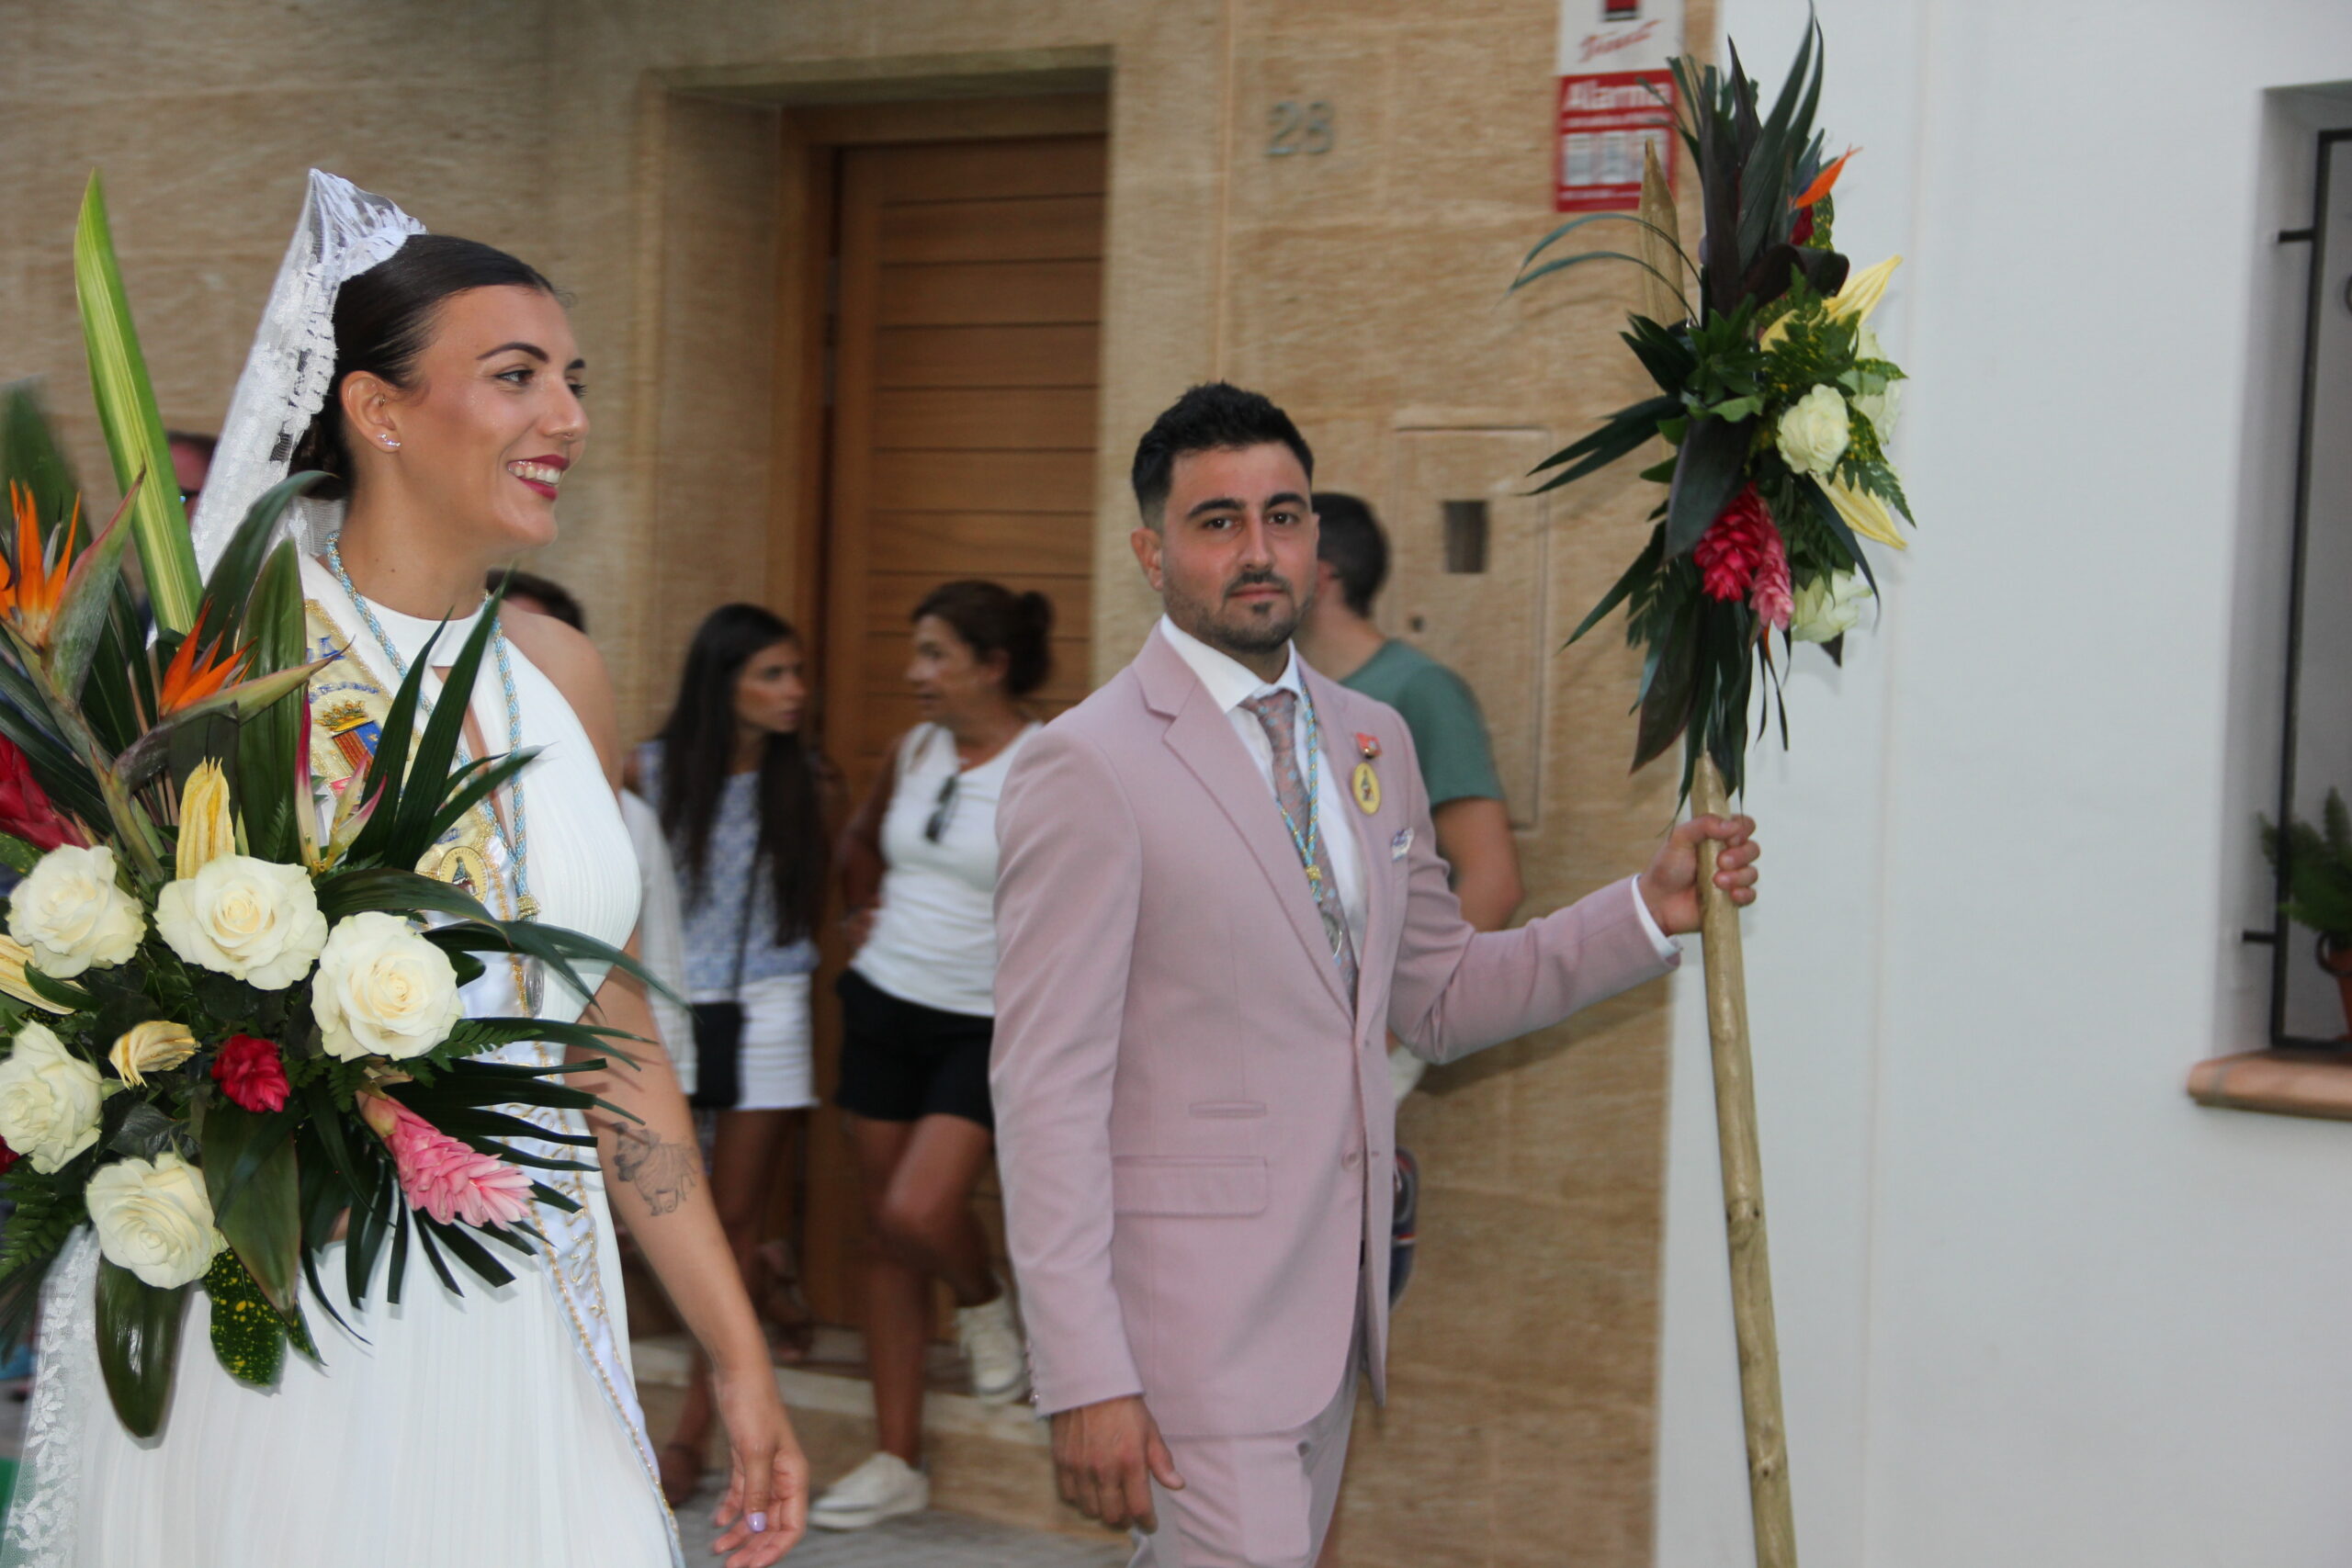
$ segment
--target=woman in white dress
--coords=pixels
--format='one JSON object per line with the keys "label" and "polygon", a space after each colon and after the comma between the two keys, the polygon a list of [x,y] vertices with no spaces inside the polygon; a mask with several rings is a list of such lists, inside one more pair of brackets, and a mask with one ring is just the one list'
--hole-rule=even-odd
{"label": "woman in white dress", "polygon": [[[806,1465],[777,1396],[767,1351],[702,1181],[691,1118],[663,1053],[639,1049],[638,1066],[574,1078],[638,1120],[592,1113],[596,1168],[560,1174],[582,1213],[535,1212],[550,1247],[497,1290],[459,1272],[460,1295],[411,1258],[399,1307],[386,1303],[386,1261],[361,1306],[345,1299],[340,1258],[325,1258],[308,1313],[321,1360],[288,1356],[279,1386],[266,1393],[231,1381],[206,1348],[206,1303],[190,1305],[166,1425],[150,1442],[128,1437],[100,1390],[86,1318],[73,1322],[94,1266],[86,1240],[58,1262],[45,1306],[50,1326],[28,1430],[26,1480],[0,1560],[54,1568],[641,1568],[682,1561],[634,1396],[611,1224],[616,1209],[711,1358],[734,1461],[717,1547],[730,1568],[773,1564],[797,1540],[805,1517]],[[314,175],[309,241],[324,201],[343,202],[342,222],[378,236],[396,219],[387,260],[329,283],[336,354],[330,391],[298,462],[336,474],[348,513],[302,565],[313,640],[348,649],[317,681],[396,682],[445,616],[435,663],[450,657],[481,607],[484,570],[554,539],[558,489],[585,445],[579,355],[563,305],[537,273],[486,245],[420,234],[389,205]],[[609,681],[593,645],[552,618],[512,616],[504,671],[487,660],[469,715],[467,753],[540,748],[484,842],[490,902],[605,940],[630,940],[640,889],[615,794],[620,761]],[[466,991],[469,1013],[515,1013],[534,992],[544,1017],[578,1017],[582,998],[514,965],[492,966]],[[643,1036],[653,1032],[642,989],[622,976],[588,976],[604,1021]],[[216,513],[198,520],[199,545],[217,554]],[[552,1060],[550,1047],[508,1047],[514,1060]]]}

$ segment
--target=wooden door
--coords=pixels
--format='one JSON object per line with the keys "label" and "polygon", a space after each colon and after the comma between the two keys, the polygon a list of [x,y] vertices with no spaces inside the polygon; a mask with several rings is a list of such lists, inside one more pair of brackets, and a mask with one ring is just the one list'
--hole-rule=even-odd
{"label": "wooden door", "polygon": [[[1099,134],[851,148],[840,155],[834,413],[826,527],[822,688],[826,746],[862,797],[889,748],[918,718],[905,682],[912,607],[935,585],[966,577],[1045,592],[1055,605],[1054,674],[1035,702],[1042,717],[1061,710],[1087,691],[1105,143]],[[864,1225],[837,1113],[820,1112],[810,1160],[808,1277],[812,1305],[828,1321],[854,1321]],[[820,1087],[830,1103],[839,1038],[827,986],[820,1017]],[[982,1205],[994,1235],[1001,1238],[991,1180]]]}

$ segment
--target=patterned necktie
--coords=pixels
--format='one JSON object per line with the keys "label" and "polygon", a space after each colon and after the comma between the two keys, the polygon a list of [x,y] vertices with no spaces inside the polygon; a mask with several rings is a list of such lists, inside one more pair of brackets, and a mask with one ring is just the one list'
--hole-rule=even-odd
{"label": "patterned necktie", "polygon": [[1357,988],[1359,964],[1329,856],[1319,830],[1315,833],[1309,860],[1306,837],[1316,818],[1299,761],[1294,717],[1297,698],[1294,692],[1280,690],[1246,699],[1241,705],[1257,717],[1271,748],[1276,793],[1302,859],[1329,946],[1339,967],[1345,992],[1352,1008]]}

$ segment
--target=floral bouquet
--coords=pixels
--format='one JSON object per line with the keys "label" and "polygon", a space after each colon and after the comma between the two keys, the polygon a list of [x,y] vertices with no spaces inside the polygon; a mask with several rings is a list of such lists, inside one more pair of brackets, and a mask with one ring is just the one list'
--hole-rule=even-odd
{"label": "floral bouquet", "polygon": [[[1566,223],[1533,248],[1513,287],[1595,258],[1631,261],[1652,275],[1652,312],[1633,314],[1623,339],[1659,389],[1539,465],[1545,491],[1583,479],[1662,436],[1673,451],[1642,476],[1668,486],[1645,548],[1571,636],[1574,642],[1622,604],[1628,607],[1628,640],[1645,649],[1634,768],[1685,741],[1684,794],[1702,756],[1713,760],[1732,793],[1743,786],[1746,724],[1758,669],[1779,688],[1774,634],[1786,659],[1798,642],[1819,642],[1836,660],[1875,582],[1860,540],[1905,548],[1894,519],[1910,511],[1886,453],[1902,373],[1866,325],[1900,257],[1853,274],[1833,245],[1833,188],[1852,152],[1829,161],[1812,122],[1822,83],[1818,28],[1811,28],[1770,113],[1758,119],[1758,85],[1742,71],[1735,47],[1729,73],[1680,58],[1671,62],[1683,110],[1682,134],[1701,182],[1705,230],[1696,263],[1679,245],[1675,210],[1653,164],[1640,214],[1603,213]],[[1601,250],[1538,261],[1566,234],[1601,220],[1637,224],[1648,257]],[[1696,305],[1686,299],[1684,278],[1697,282]]]}
{"label": "floral bouquet", "polygon": [[[86,532],[65,466],[28,391],[11,389],[0,404],[0,470],[7,477],[13,533],[0,537],[0,859],[19,871],[0,953],[0,1195],[15,1206],[0,1242],[0,1337],[28,1332],[42,1279],[75,1225],[96,1229],[97,1355],[116,1412],[141,1437],[161,1427],[188,1292],[207,1292],[215,1355],[240,1380],[273,1384],[288,1346],[316,1355],[299,1296],[328,1242],[343,1237],[345,1294],[359,1305],[389,1246],[388,1298],[397,1303],[412,1249],[454,1291],[456,1264],[494,1286],[513,1278],[498,1252],[534,1250],[533,1205],[578,1206],[529,1171],[581,1164],[514,1145],[590,1145],[590,1134],[544,1128],[528,1112],[583,1111],[602,1102],[562,1080],[581,1066],[526,1066],[481,1059],[514,1041],[607,1049],[616,1031],[526,1017],[465,1018],[458,990],[492,961],[542,964],[585,998],[579,964],[635,964],[605,943],[541,922],[495,919],[468,888],[415,870],[435,843],[529,763],[529,752],[461,761],[460,729],[495,616],[482,616],[421,720],[422,657],[390,702],[368,763],[337,791],[313,785],[308,694],[304,610],[294,544],[271,544],[283,513],[316,475],[297,475],[261,498],[202,584],[174,489],[161,427],[119,284],[98,185],[93,180],[76,243],[76,273],[102,422],[126,501],[107,526]],[[119,569],[135,534],[153,603],[153,637]]]}
{"label": "floral bouquet", "polygon": [[[1675,209],[1651,153],[1639,214],[1601,214],[1566,223],[1535,246],[1512,287],[1583,262],[1613,257],[1643,268],[1650,309],[1633,316],[1623,339],[1659,389],[1538,466],[1551,490],[1589,476],[1661,436],[1673,451],[1642,476],[1668,486],[1645,548],[1571,636],[1574,642],[1622,604],[1628,608],[1628,640],[1645,652],[1637,698],[1636,770],[1683,740],[1682,793],[1700,815],[1724,816],[1744,780],[1747,717],[1761,669],[1778,694],[1781,665],[1800,641],[1821,642],[1834,660],[1875,584],[1861,540],[1903,548],[1894,520],[1910,511],[1886,452],[1900,372],[1866,326],[1897,259],[1853,274],[1833,245],[1833,189],[1852,152],[1829,160],[1813,122],[1822,86],[1821,32],[1812,24],[1769,114],[1734,48],[1728,73],[1679,58],[1672,62],[1682,134],[1700,180],[1704,229],[1696,262],[1681,248]],[[1783,1426],[1737,907],[1713,882],[1715,849],[1700,846],[1702,927],[1734,1319],[1758,1568],[1795,1568],[1795,1529]],[[1597,250],[1538,262],[1564,235],[1603,220],[1637,225],[1643,255]]]}

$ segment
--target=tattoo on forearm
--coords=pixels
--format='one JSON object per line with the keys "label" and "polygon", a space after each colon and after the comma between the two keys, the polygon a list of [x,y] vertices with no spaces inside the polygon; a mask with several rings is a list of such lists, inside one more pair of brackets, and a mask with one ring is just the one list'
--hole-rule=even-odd
{"label": "tattoo on forearm", "polygon": [[619,1123],[613,1128],[615,1141],[614,1167],[618,1177],[637,1189],[652,1216],[665,1215],[676,1210],[701,1179],[699,1149],[693,1142],[664,1142],[650,1128]]}

